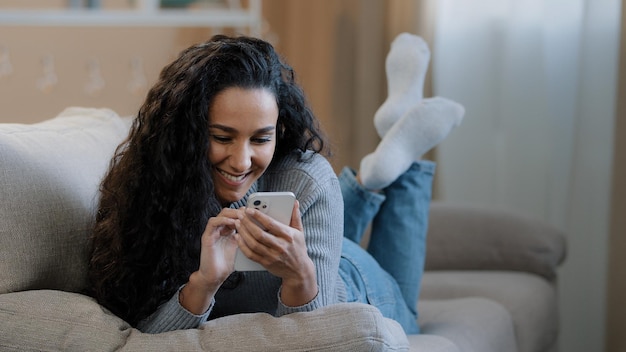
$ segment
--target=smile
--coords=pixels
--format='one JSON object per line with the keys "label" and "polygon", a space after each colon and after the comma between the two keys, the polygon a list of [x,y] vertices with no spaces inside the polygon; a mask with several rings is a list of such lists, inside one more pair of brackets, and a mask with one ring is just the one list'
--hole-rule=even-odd
{"label": "smile", "polygon": [[228,180],[232,181],[233,182],[240,182],[244,180],[247,177],[248,173],[241,175],[237,176],[230,174],[218,169],[217,171],[224,177]]}

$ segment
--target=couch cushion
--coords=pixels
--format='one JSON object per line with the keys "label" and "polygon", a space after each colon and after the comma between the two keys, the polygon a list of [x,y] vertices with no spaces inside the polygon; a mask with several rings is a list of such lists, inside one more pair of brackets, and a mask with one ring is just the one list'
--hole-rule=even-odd
{"label": "couch cushion", "polygon": [[26,350],[53,351],[222,351],[408,351],[408,341],[399,324],[383,317],[375,307],[357,303],[345,303],[324,307],[312,312],[296,313],[277,318],[264,313],[244,314],[225,317],[207,322],[198,329],[179,330],[160,334],[143,334],[102,308],[91,298],[75,293],[47,290],[0,294],[0,349],[4,351],[22,351]]}
{"label": "couch cushion", "polygon": [[[420,300],[427,300],[433,299],[442,300],[452,300],[469,297],[485,297],[501,304],[510,313],[518,343],[518,352],[547,351],[555,345],[559,329],[557,295],[555,287],[540,276],[521,272],[477,271],[435,271],[424,274]],[[424,313],[420,310],[420,316]]]}
{"label": "couch cushion", "polygon": [[517,352],[516,340],[511,317],[505,308],[497,302],[488,299],[477,297],[464,298],[444,300],[421,300],[418,306],[420,313],[419,321],[422,333],[429,335],[436,335],[452,342],[463,352]]}
{"label": "couch cushion", "polygon": [[124,345],[125,341],[130,334],[131,327],[120,319],[106,311],[91,298],[78,294],[59,291],[45,290],[35,290],[29,291],[0,294],[0,350],[5,351],[88,351],[92,350],[107,351],[115,351]]}
{"label": "couch cushion", "polygon": [[485,208],[473,205],[439,201],[431,203],[427,243],[426,270],[508,270],[523,271],[537,274],[553,281],[556,277],[558,267],[566,257],[566,242],[564,233],[558,229],[541,221],[506,210]]}
{"label": "couch cushion", "polygon": [[0,124],[0,239],[0,293],[32,289],[47,288],[76,291],[84,287],[88,260],[87,246],[99,184],[115,148],[128,133],[129,121],[106,109],[68,108],[57,117],[37,124]]}
{"label": "couch cushion", "polygon": [[461,352],[464,350],[461,349],[451,341],[441,336],[425,334],[415,334],[411,335],[408,335],[408,338],[411,352]]}

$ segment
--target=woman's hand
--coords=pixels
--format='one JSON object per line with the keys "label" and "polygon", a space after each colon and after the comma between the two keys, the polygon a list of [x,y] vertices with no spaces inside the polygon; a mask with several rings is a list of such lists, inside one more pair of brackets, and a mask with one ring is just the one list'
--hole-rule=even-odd
{"label": "woman's hand", "polygon": [[293,209],[289,227],[252,208],[245,208],[245,216],[241,218],[237,236],[239,247],[247,257],[261,264],[272,274],[282,278],[281,301],[288,306],[299,306],[310,302],[317,294],[318,289],[314,264],[308,255],[305,240],[299,209],[299,204],[296,200]]}
{"label": "woman's hand", "polygon": [[209,307],[213,297],[221,285],[234,270],[234,260],[237,247],[236,230],[243,215],[243,209],[233,209],[225,208],[216,216],[209,219],[201,239],[200,265],[199,270],[191,274],[188,284],[181,290],[180,299],[180,304],[193,314],[203,314]]}

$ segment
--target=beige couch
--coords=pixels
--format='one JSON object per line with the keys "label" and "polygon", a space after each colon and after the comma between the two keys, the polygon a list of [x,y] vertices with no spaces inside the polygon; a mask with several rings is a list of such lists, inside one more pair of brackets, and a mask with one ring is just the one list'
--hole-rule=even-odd
{"label": "beige couch", "polygon": [[338,304],[307,313],[299,313],[277,318],[262,313],[231,316],[211,321],[195,329],[152,335],[141,333],[79,292],[85,287],[88,236],[94,213],[98,185],[115,147],[127,134],[128,121],[105,109],[69,108],[56,118],[34,125],[0,124],[0,350],[5,351],[278,351],[380,351],[385,350],[507,352],[554,351],[558,329],[556,293],[556,268],[565,256],[564,236],[552,228],[516,215],[459,205],[436,203],[432,206],[426,271],[419,306],[422,335],[406,336],[398,324],[382,317],[375,308],[361,304]]}

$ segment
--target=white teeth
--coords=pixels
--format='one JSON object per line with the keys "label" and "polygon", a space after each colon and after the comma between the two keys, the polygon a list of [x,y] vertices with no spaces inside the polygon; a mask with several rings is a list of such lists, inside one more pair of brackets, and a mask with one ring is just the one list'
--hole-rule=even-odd
{"label": "white teeth", "polygon": [[226,178],[234,182],[238,182],[244,179],[246,175],[234,176],[225,172],[221,170],[218,170],[220,174],[221,174]]}

